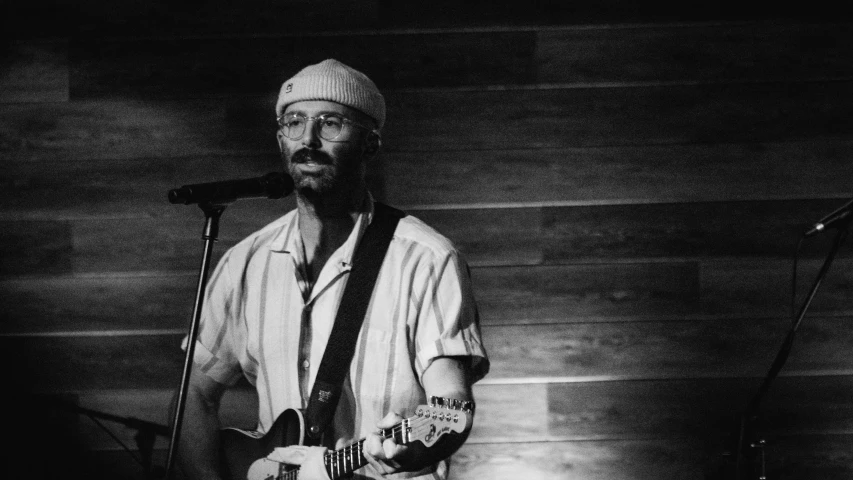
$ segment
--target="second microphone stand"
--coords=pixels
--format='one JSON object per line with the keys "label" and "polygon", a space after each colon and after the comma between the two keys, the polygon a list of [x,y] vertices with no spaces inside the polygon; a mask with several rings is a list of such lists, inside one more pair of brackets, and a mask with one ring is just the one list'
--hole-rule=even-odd
{"label": "second microphone stand", "polygon": [[735,465],[735,480],[744,479],[746,463],[752,455],[747,455],[748,450],[758,451],[761,458],[760,473],[758,478],[762,479],[766,478],[766,468],[763,449],[764,441],[755,431],[755,424],[759,416],[760,404],[767,393],[773,380],[777,377],[788,358],[792,349],[795,335],[806,313],[840,248],[847,236],[850,218],[840,225],[831,249],[820,270],[815,281],[804,302],[766,376],[759,388],[740,418]]}

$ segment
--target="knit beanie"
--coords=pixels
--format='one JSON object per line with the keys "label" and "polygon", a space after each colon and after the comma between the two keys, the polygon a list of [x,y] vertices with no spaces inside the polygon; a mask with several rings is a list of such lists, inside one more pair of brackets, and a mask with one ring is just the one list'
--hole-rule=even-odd
{"label": "knit beanie", "polygon": [[383,127],[385,120],[385,103],[384,98],[374,83],[364,74],[334,59],[327,59],[317,64],[306,67],[282,84],[276,106],[276,115],[281,115],[285,110],[287,106],[296,102],[308,100],[323,100],[335,102],[358,110],[373,118],[377,123],[379,130]]}

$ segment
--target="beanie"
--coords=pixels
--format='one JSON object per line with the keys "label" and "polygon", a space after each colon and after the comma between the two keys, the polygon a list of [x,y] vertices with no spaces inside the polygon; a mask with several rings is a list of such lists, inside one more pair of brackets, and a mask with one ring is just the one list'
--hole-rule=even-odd
{"label": "beanie", "polygon": [[317,64],[306,67],[282,84],[276,106],[276,115],[282,114],[288,105],[301,101],[310,100],[323,100],[335,102],[358,110],[373,118],[377,123],[379,130],[383,127],[385,120],[385,103],[384,98],[374,83],[364,74],[334,59],[327,59]]}

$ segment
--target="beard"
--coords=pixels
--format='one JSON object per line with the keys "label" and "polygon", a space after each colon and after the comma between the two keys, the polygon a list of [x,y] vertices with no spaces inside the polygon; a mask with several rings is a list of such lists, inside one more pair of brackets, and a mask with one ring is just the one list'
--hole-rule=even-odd
{"label": "beard", "polygon": [[[303,148],[288,155],[282,151],[282,160],[293,180],[295,189],[304,196],[317,199],[326,198],[330,199],[341,195],[346,196],[358,185],[358,174],[361,161],[355,158],[342,161],[336,160],[323,151]],[[315,171],[305,171],[298,166],[312,164],[322,167]]]}

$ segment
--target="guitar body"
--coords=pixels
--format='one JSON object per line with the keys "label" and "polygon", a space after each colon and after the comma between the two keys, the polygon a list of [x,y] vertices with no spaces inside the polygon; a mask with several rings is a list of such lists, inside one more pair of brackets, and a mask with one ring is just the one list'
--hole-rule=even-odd
{"label": "guitar body", "polygon": [[[299,467],[277,462],[266,458],[278,447],[304,444],[305,421],[301,411],[287,409],[280,415],[266,435],[260,436],[237,429],[226,429],[221,431],[221,454],[223,475],[230,480],[298,480]],[[429,404],[417,407],[415,414],[390,428],[377,430],[377,434],[384,439],[392,439],[399,444],[420,442],[427,447],[434,445],[441,436],[461,434],[471,428],[473,411],[472,403],[432,396]],[[330,479],[340,479],[348,476],[368,463],[363,455],[363,439],[348,446],[324,454],[324,463]]]}
{"label": "guitar body", "polygon": [[246,480],[249,476],[249,470],[255,462],[268,456],[275,448],[303,444],[305,428],[304,417],[300,411],[288,409],[279,416],[269,431],[263,437],[257,437],[238,429],[224,429],[220,432],[221,442],[221,454],[222,464],[221,469],[226,478],[233,480]]}

